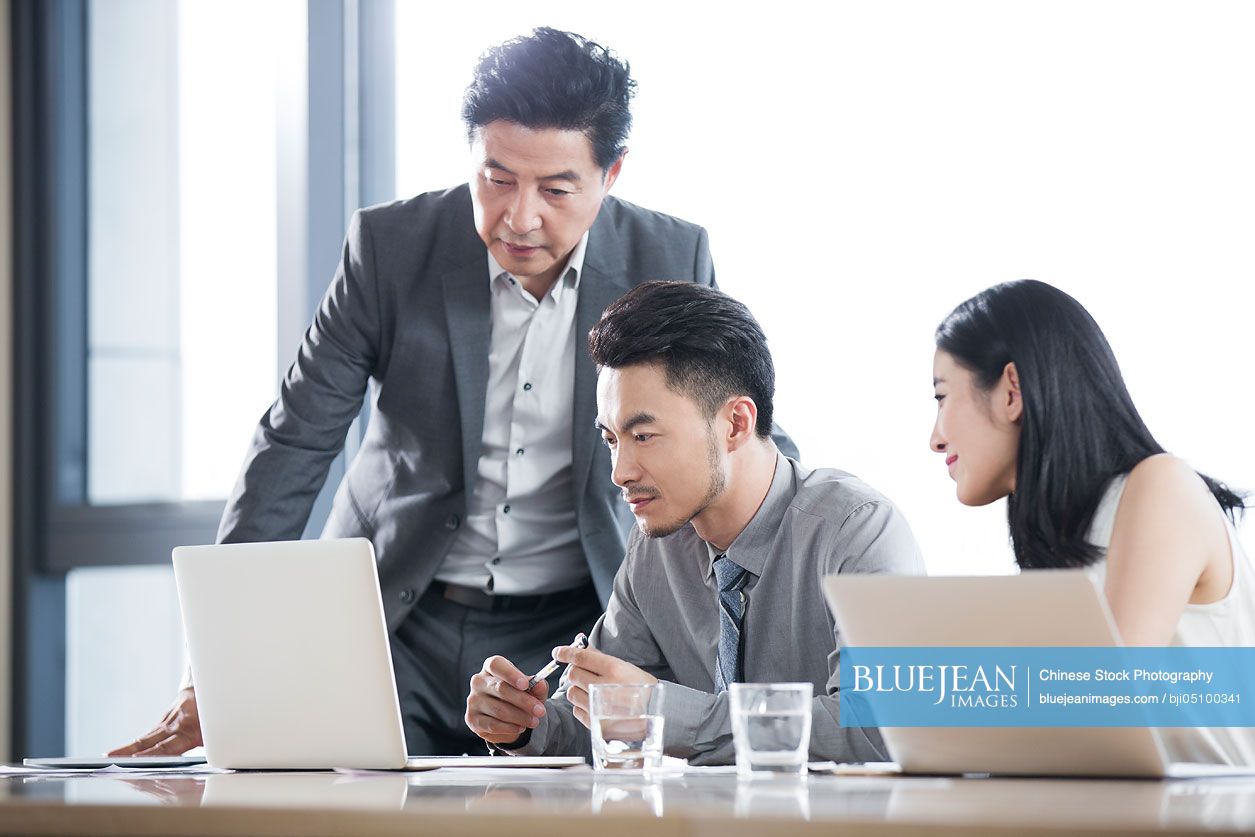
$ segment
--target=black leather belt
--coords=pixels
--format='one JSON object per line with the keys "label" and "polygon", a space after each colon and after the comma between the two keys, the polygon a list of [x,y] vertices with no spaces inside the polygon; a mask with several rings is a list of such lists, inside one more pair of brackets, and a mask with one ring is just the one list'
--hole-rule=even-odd
{"label": "black leather belt", "polygon": [[448,600],[468,608],[484,611],[496,612],[509,611],[536,611],[548,607],[590,600],[596,596],[595,588],[591,582],[578,588],[546,594],[530,595],[494,595],[475,588],[435,581],[431,584],[431,590]]}

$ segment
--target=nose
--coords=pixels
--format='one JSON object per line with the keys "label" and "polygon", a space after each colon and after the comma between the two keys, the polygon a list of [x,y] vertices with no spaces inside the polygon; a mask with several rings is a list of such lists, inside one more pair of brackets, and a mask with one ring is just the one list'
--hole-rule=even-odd
{"label": "nose", "polygon": [[612,461],[612,480],[619,488],[626,488],[640,479],[640,470],[635,458],[629,451],[625,451],[621,445],[614,448],[611,453]]}
{"label": "nose", "polygon": [[945,440],[940,427],[940,417],[938,417],[933,428],[930,439],[930,447],[934,452],[943,453],[947,450],[947,443]]}
{"label": "nose", "polygon": [[531,189],[519,188],[505,215],[505,222],[512,233],[519,236],[525,235],[541,227],[540,206],[539,197]]}

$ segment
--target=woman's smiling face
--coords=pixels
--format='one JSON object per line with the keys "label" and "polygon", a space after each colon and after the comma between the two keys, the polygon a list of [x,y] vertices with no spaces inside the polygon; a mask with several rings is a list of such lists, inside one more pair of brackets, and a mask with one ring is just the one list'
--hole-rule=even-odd
{"label": "woman's smiling face", "polygon": [[987,505],[1014,492],[1020,433],[1019,419],[1023,408],[1014,364],[1008,364],[1002,376],[990,391],[981,391],[972,372],[958,364],[948,352],[938,349],[934,356],[933,373],[937,415],[931,438],[931,449],[943,454],[950,474],[957,484],[957,498],[961,503],[971,506]]}

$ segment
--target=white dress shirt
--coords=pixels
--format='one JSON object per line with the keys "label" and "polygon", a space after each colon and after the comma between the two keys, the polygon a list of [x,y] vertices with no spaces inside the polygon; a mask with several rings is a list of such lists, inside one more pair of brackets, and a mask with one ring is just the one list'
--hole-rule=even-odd
{"label": "white dress shirt", "polygon": [[488,380],[481,449],[476,482],[468,501],[468,517],[435,580],[476,588],[499,595],[530,595],[570,589],[585,583],[590,575],[576,525],[572,472],[573,397],[576,342],[576,302],[588,236],[585,232],[559,278],[543,299],[537,300],[488,253],[492,322]]}

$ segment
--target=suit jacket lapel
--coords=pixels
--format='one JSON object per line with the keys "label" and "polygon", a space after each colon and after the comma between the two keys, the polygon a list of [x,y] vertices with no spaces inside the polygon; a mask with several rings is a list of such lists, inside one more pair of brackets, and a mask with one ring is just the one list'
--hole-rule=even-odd
{"label": "suit jacket lapel", "polygon": [[588,350],[587,335],[607,307],[630,289],[625,277],[626,257],[621,241],[604,206],[590,232],[577,304],[576,321],[576,356],[573,413],[573,484],[578,509],[587,487],[595,446],[601,442],[593,428],[596,417],[596,370]]}
{"label": "suit jacket lapel", "polygon": [[469,498],[474,486],[481,452],[486,392],[488,383],[491,330],[491,301],[486,254],[444,275],[443,280],[447,325],[452,356],[461,426],[465,492]]}

